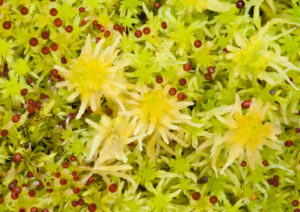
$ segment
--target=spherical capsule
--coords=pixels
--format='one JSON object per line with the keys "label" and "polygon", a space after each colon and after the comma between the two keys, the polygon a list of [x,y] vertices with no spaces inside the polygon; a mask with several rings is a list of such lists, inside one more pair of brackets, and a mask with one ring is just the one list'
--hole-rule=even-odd
{"label": "spherical capsule", "polygon": [[262,163],[264,167],[265,165],[265,167],[269,165],[268,161],[267,160],[263,160]]}
{"label": "spherical capsule", "polygon": [[79,12],[85,12],[85,8],[83,7],[79,7],[78,11],[79,9]]}
{"label": "spherical capsule", "polygon": [[24,207],[20,207],[22,208],[19,208],[19,212],[26,212],[26,209]]}
{"label": "spherical capsule", "polygon": [[142,31],[140,30],[136,30],[134,33],[134,34],[136,38],[140,38],[142,35]]}
{"label": "spherical capsule", "polygon": [[50,49],[53,51],[57,51],[58,47],[58,44],[54,42],[55,43],[51,43],[50,45]]}
{"label": "spherical capsule", "polygon": [[73,200],[71,204],[72,204],[73,207],[76,207],[78,204],[78,202],[74,200]]}
{"label": "spherical capsule", "polygon": [[60,180],[60,184],[62,185],[66,185],[67,184],[67,180],[63,178],[61,179]]}
{"label": "spherical capsule", "polygon": [[58,12],[56,8],[51,8],[50,11],[50,15],[52,16],[56,16]]}
{"label": "spherical capsule", "polygon": [[50,52],[49,48],[48,47],[44,47],[42,48],[42,52],[44,55],[48,55]]}
{"label": "spherical capsule", "polygon": [[299,201],[297,200],[293,200],[292,203],[293,206],[296,207],[299,205]]}
{"label": "spherical capsule", "polygon": [[183,65],[183,69],[188,72],[192,70],[192,64],[190,63],[186,63]]}
{"label": "spherical capsule", "polygon": [[57,172],[54,174],[55,178],[60,178],[61,176],[60,172]]}
{"label": "spherical capsule", "polygon": [[199,200],[201,196],[199,192],[194,192],[192,195],[193,200]]}
{"label": "spherical capsule", "polygon": [[72,176],[77,176],[77,172],[76,171],[72,171]]}
{"label": "spherical capsule", "polygon": [[166,22],[162,22],[161,25],[163,29],[167,29],[167,23]]}
{"label": "spherical capsule", "polygon": [[242,167],[245,167],[247,165],[246,161],[242,161],[241,164]]}
{"label": "spherical capsule", "polygon": [[82,21],[80,25],[83,26],[87,23],[87,19],[86,19],[82,20]]}
{"label": "spherical capsule", "polygon": [[15,155],[14,153],[13,160],[15,163],[19,163],[22,159],[22,154],[18,153],[16,153]]}
{"label": "spherical capsule", "polygon": [[8,184],[9,191],[10,189],[12,191],[15,186],[16,188],[17,184],[13,182],[12,182]]}
{"label": "spherical capsule", "polygon": [[26,96],[28,92],[28,89],[25,88],[21,90],[21,94],[22,96]]}
{"label": "spherical capsule", "polygon": [[273,178],[276,182],[277,181],[279,180],[279,176],[278,175],[274,175]]}
{"label": "spherical capsule", "polygon": [[69,167],[69,163],[66,161],[65,160],[62,164],[62,167],[66,169]]}
{"label": "spherical capsule", "polygon": [[65,28],[68,33],[71,33],[73,31],[73,27],[71,25],[67,25],[66,28]]}
{"label": "spherical capsule", "polygon": [[156,81],[159,85],[160,84],[164,81],[163,80],[162,76],[156,76]]}
{"label": "spherical capsule", "polygon": [[87,182],[90,183],[94,183],[95,181],[94,177],[92,175],[88,180]]}
{"label": "spherical capsule", "polygon": [[181,86],[185,86],[187,82],[188,81],[184,78],[180,78],[179,81],[178,81]]}
{"label": "spherical capsule", "polygon": [[123,34],[124,30],[125,32],[125,27],[124,26],[120,26],[119,29],[120,34],[124,35]]}
{"label": "spherical capsule", "polygon": [[36,192],[33,190],[29,190],[28,195],[32,198],[36,196]]}
{"label": "spherical capsule", "polygon": [[29,84],[33,83],[33,79],[29,77],[28,79],[27,77],[27,83]]}
{"label": "spherical capsule", "polygon": [[207,69],[208,73],[212,74],[215,73],[215,67],[213,66],[209,66]]}
{"label": "spherical capsule", "polygon": [[4,137],[6,137],[8,134],[8,130],[4,129],[1,131],[1,136]]}
{"label": "spherical capsule", "polygon": [[269,91],[270,95],[274,95],[275,94],[275,90],[274,89],[270,89]]}
{"label": "spherical capsule", "polygon": [[177,91],[176,88],[172,87],[173,88],[170,88],[168,92],[169,94],[169,95],[173,96],[176,95]]}
{"label": "spherical capsule", "polygon": [[274,181],[273,184],[274,187],[278,187],[279,186],[279,182],[278,181]]}
{"label": "spherical capsule", "polygon": [[29,99],[28,102],[28,104],[35,104],[35,101],[33,99]]}
{"label": "spherical capsule", "polygon": [[154,8],[159,9],[161,6],[162,5],[158,2],[155,2],[154,4]]}
{"label": "spherical capsule", "polygon": [[103,25],[98,25],[98,29],[102,32],[104,32],[105,31],[105,27],[101,26]]}
{"label": "spherical capsule", "polygon": [[79,194],[80,192],[80,188],[76,187],[73,188],[73,193],[75,194]]}
{"label": "spherical capsule", "polygon": [[210,73],[206,73],[204,76],[205,79],[209,81],[210,80],[212,79],[212,75]]}
{"label": "spherical capsule", "polygon": [[110,35],[110,31],[105,31],[104,36],[105,37],[109,37]]}
{"label": "spherical capsule", "polygon": [[41,212],[49,212],[49,210],[47,209],[42,209]]}
{"label": "spherical capsule", "polygon": [[88,205],[88,208],[89,212],[93,212],[96,211],[97,207],[96,204],[92,203]]}
{"label": "spherical capsule", "polygon": [[50,74],[51,72],[51,74],[54,78],[58,78],[58,70],[56,69],[51,69]]}
{"label": "spherical capsule", "polygon": [[212,204],[216,204],[218,202],[218,198],[215,196],[211,196],[209,199],[209,200]]}
{"label": "spherical capsule", "polygon": [[33,104],[29,104],[27,107],[27,110],[32,116],[35,112],[36,106]]}
{"label": "spherical capsule", "polygon": [[200,178],[197,182],[199,184],[203,184],[207,183],[208,179],[208,177],[206,176],[204,176]]}
{"label": "spherical capsule", "polygon": [[33,173],[30,171],[27,173],[27,177],[30,178],[34,177]]}
{"label": "spherical capsule", "polygon": [[67,62],[67,59],[64,57],[61,58],[61,63],[64,64],[68,63]]}
{"label": "spherical capsule", "polygon": [[41,36],[42,38],[46,40],[49,39],[50,35],[51,34],[47,31],[42,31]]}
{"label": "spherical capsule", "polygon": [[113,30],[119,30],[119,26],[120,27],[118,24],[114,24],[113,28],[115,29]]}
{"label": "spherical capsule", "polygon": [[19,122],[20,118],[21,118],[20,114],[14,114],[12,118],[12,121],[15,123]]}
{"label": "spherical capsule", "polygon": [[118,185],[116,183],[112,183],[114,184],[109,185],[109,191],[113,193],[117,191]]}
{"label": "spherical capsule", "polygon": [[24,6],[22,7],[21,7],[20,11],[22,15],[27,15],[28,13],[28,8]]}
{"label": "spherical capsule", "polygon": [[30,212],[38,212],[39,211],[37,207],[32,207],[30,210]]}
{"label": "spherical capsule", "polygon": [[11,27],[11,22],[9,21],[4,21],[3,23],[3,27],[5,30],[9,30]]}
{"label": "spherical capsule", "polygon": [[246,100],[242,102],[242,105],[241,103],[242,108],[247,109],[249,108],[251,104],[251,100]]}
{"label": "spherical capsule", "polygon": [[236,3],[236,7],[239,9],[241,9],[245,7],[245,2],[242,0],[238,0]]}
{"label": "spherical capsule", "polygon": [[199,40],[195,40],[194,43],[194,47],[196,48],[200,48],[202,46],[202,42]]}
{"label": "spherical capsule", "polygon": [[98,25],[98,21],[96,20],[95,20],[92,22],[94,26],[97,26]]}
{"label": "spherical capsule", "polygon": [[101,40],[101,37],[96,37],[95,40],[96,44],[97,43]]}
{"label": "spherical capsule", "polygon": [[74,176],[73,179],[73,181],[79,181],[79,177],[78,176]]}
{"label": "spherical capsule", "polygon": [[45,99],[49,98],[49,96],[43,93],[41,93],[40,96],[41,99]]}
{"label": "spherical capsule", "polygon": [[295,128],[295,132],[298,133],[300,133],[300,128]]}
{"label": "spherical capsule", "polygon": [[285,141],[284,145],[287,147],[289,147],[293,145],[293,141],[289,140],[287,141]]}
{"label": "spherical capsule", "polygon": [[181,92],[177,94],[177,98],[179,101],[183,101],[187,98],[186,97],[185,93]]}
{"label": "spherical capsule", "polygon": [[269,185],[273,185],[274,181],[273,179],[267,179],[267,181]]}
{"label": "spherical capsule", "polygon": [[76,156],[75,155],[71,155],[70,158],[71,161],[74,162],[77,160]]}
{"label": "spherical capsule", "polygon": [[146,34],[150,34],[151,31],[149,27],[145,27],[143,30],[143,33]]}
{"label": "spherical capsule", "polygon": [[294,208],[294,212],[300,212],[300,209],[296,208],[295,210]]}
{"label": "spherical capsule", "polygon": [[60,18],[56,18],[54,21],[55,26],[58,27],[62,26],[63,23],[61,19]]}
{"label": "spherical capsule", "polygon": [[40,101],[36,101],[35,104],[36,107],[39,111],[41,109],[41,105],[42,105]]}
{"label": "spherical capsule", "polygon": [[84,205],[85,202],[81,197],[78,201],[79,206],[80,205]]}
{"label": "spherical capsule", "polygon": [[33,37],[29,40],[29,44],[33,47],[34,47],[38,45],[38,39],[34,37]]}

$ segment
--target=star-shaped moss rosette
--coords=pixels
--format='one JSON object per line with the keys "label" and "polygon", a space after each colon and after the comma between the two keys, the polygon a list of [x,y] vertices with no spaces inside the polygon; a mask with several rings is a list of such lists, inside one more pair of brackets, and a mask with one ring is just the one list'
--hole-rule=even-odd
{"label": "star-shaped moss rosette", "polygon": [[252,98],[249,110],[244,115],[239,97],[236,93],[236,98],[234,108],[230,114],[226,119],[218,116],[218,119],[225,124],[229,129],[223,136],[215,140],[212,149],[212,165],[215,171],[217,171],[216,164],[217,157],[219,156],[221,150],[224,148],[228,151],[228,158],[221,170],[221,174],[233,163],[235,159],[244,155],[243,153],[246,152],[247,161],[248,161],[251,169],[254,169],[256,164],[261,161],[260,150],[265,146],[278,150],[281,149],[277,136],[281,133],[281,129],[269,122],[265,122],[265,117],[270,105],[268,104],[265,105],[259,100]]}
{"label": "star-shaped moss rosette", "polygon": [[96,131],[95,135],[91,141],[87,144],[88,154],[87,160],[89,161],[94,158],[98,158],[97,156],[99,153],[99,159],[102,163],[107,160],[114,159],[120,160],[126,163],[127,159],[125,151],[125,147],[132,142],[143,136],[144,135],[136,136],[132,136],[133,131],[135,128],[135,121],[131,120],[131,122],[128,117],[120,116],[113,118],[103,115],[99,124],[96,123],[89,119],[86,119],[86,122],[93,127]]}
{"label": "star-shaped moss rosette", "polygon": [[[237,78],[238,76],[242,78],[257,79],[264,80],[273,86],[276,86],[281,80],[285,80],[289,82],[295,89],[299,90],[289,78],[287,73],[290,71],[295,71],[300,72],[300,68],[296,66],[290,62],[288,57],[283,56],[278,52],[272,50],[272,46],[275,40],[281,39],[284,35],[288,34],[296,29],[296,27],[284,32],[280,32],[274,35],[269,32],[271,27],[277,24],[287,24],[296,25],[298,28],[300,25],[297,23],[291,22],[281,19],[273,19],[267,23],[259,29],[259,31],[248,40],[246,37],[237,32],[234,33],[234,41],[238,44],[239,48],[229,45],[225,48],[230,51],[225,57],[231,61],[231,69],[233,78]],[[277,72],[269,72],[272,70],[268,70],[268,66]]]}
{"label": "star-shaped moss rosette", "polygon": [[[182,112],[182,110],[195,103],[192,102],[184,101],[186,97],[184,93],[179,93],[176,97],[169,94],[170,86],[163,87],[157,84],[153,89],[146,86],[141,87],[137,87],[137,92],[130,93],[131,98],[127,102],[127,111],[119,112],[119,115],[125,115],[123,116],[133,117],[137,124],[133,132],[134,136],[143,135],[148,136],[149,140],[147,146],[147,153],[150,158],[154,160],[156,156],[155,151],[155,144],[159,145],[165,149],[169,153],[175,154],[173,150],[167,145],[170,141],[174,140],[183,146],[187,146],[187,143],[182,139],[181,135],[184,134],[184,129],[179,125],[186,124],[197,127],[201,127],[203,125],[194,123],[191,121],[192,117]],[[142,149],[143,138],[138,139],[140,149]]]}
{"label": "star-shaped moss rosette", "polygon": [[62,87],[66,86],[69,90],[74,92],[67,98],[70,102],[80,95],[81,103],[80,108],[76,117],[76,118],[80,118],[89,104],[94,112],[95,111],[100,108],[101,101],[102,96],[117,103],[122,107],[124,107],[121,99],[122,92],[127,88],[125,79],[122,72],[124,67],[128,65],[125,58],[121,58],[115,66],[114,63],[118,55],[119,51],[115,50],[120,38],[116,38],[113,45],[107,47],[101,51],[101,48],[106,40],[104,39],[98,42],[93,52],[91,36],[88,34],[85,45],[82,49],[79,58],[73,60],[68,70],[61,66],[55,65],[54,68],[58,70],[66,80],[56,84],[57,87]]}

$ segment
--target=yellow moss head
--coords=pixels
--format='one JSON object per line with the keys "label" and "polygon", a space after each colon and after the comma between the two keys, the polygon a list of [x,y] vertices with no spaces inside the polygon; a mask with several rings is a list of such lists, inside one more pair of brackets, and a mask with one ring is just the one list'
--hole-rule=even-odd
{"label": "yellow moss head", "polygon": [[[128,101],[128,111],[119,113],[122,115],[132,116],[136,120],[137,124],[133,133],[135,135],[140,135],[149,136],[150,141],[148,142],[147,151],[148,155],[153,159],[155,158],[154,147],[157,141],[167,152],[174,153],[167,145],[172,138],[185,147],[186,144],[179,135],[184,134],[184,129],[179,125],[184,123],[198,127],[200,126],[190,121],[191,119],[190,115],[183,114],[181,110],[195,103],[186,101],[179,102],[177,98],[168,94],[169,87],[162,88],[159,84],[152,88],[144,86],[138,90],[138,92],[131,94],[133,100]],[[140,150],[142,148],[142,139],[139,139]]]}
{"label": "yellow moss head", "polygon": [[228,130],[217,145],[218,146],[213,157],[213,166],[216,171],[215,163],[221,149],[224,148],[228,150],[229,152],[228,158],[226,162],[221,171],[221,173],[225,171],[233,162],[237,158],[245,151],[251,169],[254,169],[256,163],[261,160],[259,151],[264,145],[274,149],[278,149],[281,147],[275,142],[278,140],[277,135],[281,133],[281,130],[272,124],[273,123],[264,122],[266,113],[267,113],[269,107],[269,103],[263,106],[262,102],[253,98],[249,110],[246,114],[243,114],[241,108],[240,99],[238,95],[236,95],[236,100],[233,112],[232,112],[227,119],[220,118],[221,121],[228,126]]}
{"label": "yellow moss head", "polygon": [[137,139],[137,138],[132,136],[132,131],[134,130],[135,124],[134,122],[129,120],[129,118],[122,116],[118,116],[114,118],[111,118],[105,115],[101,117],[100,123],[98,124],[89,119],[86,119],[86,122],[90,125],[96,130],[93,139],[89,142],[87,146],[88,154],[87,160],[89,161],[92,159],[97,159],[99,154],[99,159],[101,163],[107,160],[113,159],[122,160],[123,162],[127,162],[127,158],[124,149],[126,145]]}
{"label": "yellow moss head", "polygon": [[79,95],[81,98],[81,105],[77,117],[80,118],[87,106],[90,105],[93,111],[94,111],[100,108],[100,98],[103,96],[123,106],[121,102],[120,97],[124,90],[127,88],[126,81],[123,75],[123,68],[129,64],[127,62],[124,57],[117,65],[113,64],[117,58],[118,52],[115,48],[118,43],[119,39],[117,39],[112,46],[108,46],[102,51],[100,51],[105,39],[103,39],[98,43],[93,52],[92,48],[90,35],[89,35],[79,57],[79,58],[72,60],[69,70],[57,65],[53,67],[60,71],[65,79],[65,81],[57,83],[57,87],[67,86],[69,90],[75,91],[68,97],[69,102],[73,100]]}

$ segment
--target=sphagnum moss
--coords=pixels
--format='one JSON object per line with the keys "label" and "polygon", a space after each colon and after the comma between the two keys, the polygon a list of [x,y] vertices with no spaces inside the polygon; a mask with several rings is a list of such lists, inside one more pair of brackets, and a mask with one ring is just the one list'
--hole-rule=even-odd
{"label": "sphagnum moss", "polygon": [[299,0],[264,1],[242,0],[172,0],[160,1],[146,0],[68,1],[52,0],[48,1],[0,0],[0,211],[52,211],[134,211],[194,211],[212,212],[219,211],[272,211],[276,212],[299,211],[300,171],[300,91],[300,65],[299,42],[300,4]]}

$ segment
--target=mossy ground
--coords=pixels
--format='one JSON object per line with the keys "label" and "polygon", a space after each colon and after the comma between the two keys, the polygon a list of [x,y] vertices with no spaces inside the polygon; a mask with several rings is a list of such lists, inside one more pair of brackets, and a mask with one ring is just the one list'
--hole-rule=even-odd
{"label": "mossy ground", "polygon": [[175,211],[240,212],[299,212],[300,168],[300,0],[170,0],[163,1],[145,0],[0,0],[0,211],[101,211],[105,212],[144,211],[170,212]]}

